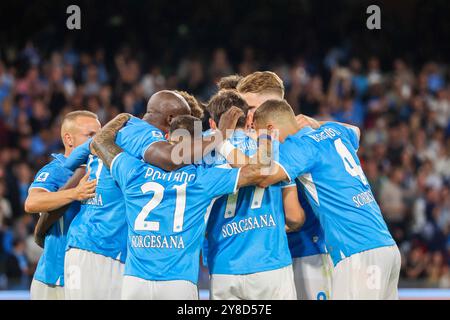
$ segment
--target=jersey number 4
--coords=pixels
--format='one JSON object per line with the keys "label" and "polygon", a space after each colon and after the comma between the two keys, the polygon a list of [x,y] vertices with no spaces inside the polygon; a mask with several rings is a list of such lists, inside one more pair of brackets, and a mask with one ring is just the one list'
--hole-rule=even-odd
{"label": "jersey number 4", "polygon": [[[160,184],[153,182],[149,182],[141,185],[141,191],[145,194],[149,192],[153,192],[153,196],[149,202],[142,208],[135,221],[134,228],[137,231],[159,231],[160,227],[160,223],[156,221],[148,221],[146,220],[152,210],[156,208],[162,201],[164,194],[164,187]],[[186,190],[187,184],[173,186],[177,194],[176,199],[176,203],[174,215],[173,232],[182,232],[186,201]]]}
{"label": "jersey number 4", "polygon": [[334,144],[338,153],[342,159],[344,166],[346,170],[351,176],[355,177],[359,177],[364,185],[368,185],[368,183],[367,179],[364,174],[362,168],[357,164],[352,155],[348,149],[344,144],[340,138],[336,140],[335,139]]}

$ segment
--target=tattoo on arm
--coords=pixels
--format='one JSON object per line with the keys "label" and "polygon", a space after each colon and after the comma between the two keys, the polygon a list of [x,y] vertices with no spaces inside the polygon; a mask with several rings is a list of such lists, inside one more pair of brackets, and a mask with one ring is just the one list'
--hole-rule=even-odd
{"label": "tattoo on arm", "polygon": [[104,127],[100,132],[96,134],[91,144],[91,148],[94,153],[101,159],[108,168],[110,168],[112,161],[117,155],[123,151],[115,142],[115,138],[117,133],[130,118],[130,114],[119,114]]}

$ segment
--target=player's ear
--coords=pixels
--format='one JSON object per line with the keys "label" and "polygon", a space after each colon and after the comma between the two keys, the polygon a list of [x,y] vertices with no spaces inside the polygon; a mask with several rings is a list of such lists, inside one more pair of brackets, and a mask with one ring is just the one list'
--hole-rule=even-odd
{"label": "player's ear", "polygon": [[267,130],[267,134],[271,136],[272,138],[276,139],[275,137],[279,136],[278,135],[278,130],[271,124],[267,124],[266,128]]}
{"label": "player's ear", "polygon": [[210,128],[215,130],[216,128],[217,130],[217,126],[215,122],[212,118],[209,118],[209,122]]}
{"label": "player's ear", "polygon": [[246,120],[246,128],[247,130],[254,129],[255,127],[253,121],[253,113],[249,112],[247,115]]}
{"label": "player's ear", "polygon": [[72,137],[67,131],[64,135],[64,139],[65,145],[66,145],[71,148],[73,148],[74,144],[74,142]]}

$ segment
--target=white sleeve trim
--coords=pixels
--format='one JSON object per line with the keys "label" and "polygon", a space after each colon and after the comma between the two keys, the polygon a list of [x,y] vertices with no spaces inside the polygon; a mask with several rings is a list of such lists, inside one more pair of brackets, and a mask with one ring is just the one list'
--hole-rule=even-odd
{"label": "white sleeve trim", "polygon": [[232,169],[231,165],[228,163],[223,163],[225,164],[217,165],[216,168]]}
{"label": "white sleeve trim", "polygon": [[274,160],[273,161],[273,162],[280,166],[286,174],[288,178],[288,182],[290,183],[294,181],[293,180],[290,176],[287,170],[278,162]]}
{"label": "white sleeve trim", "polygon": [[145,154],[150,147],[155,143],[160,142],[164,142],[167,140],[156,140],[158,141],[154,141],[149,144],[144,148],[142,153],[141,155],[142,159],[146,160],[145,159]]}
{"label": "white sleeve trim", "polygon": [[236,148],[232,143],[227,140],[226,139],[217,149],[218,153],[224,157],[226,159],[228,158],[229,154],[235,150]]}
{"label": "white sleeve trim", "polygon": [[30,187],[29,190],[34,189],[40,189],[44,190],[48,192],[53,192],[43,187]]}
{"label": "white sleeve trim", "polygon": [[238,168],[238,172],[236,176],[235,187],[234,185],[233,193],[236,193],[238,189],[238,183],[240,175],[241,169],[242,168]]}
{"label": "white sleeve trim", "polygon": [[122,154],[125,152],[120,152],[122,153],[117,154],[113,159],[111,163],[110,170],[111,176],[113,176],[112,171],[113,173],[113,167],[117,158]]}

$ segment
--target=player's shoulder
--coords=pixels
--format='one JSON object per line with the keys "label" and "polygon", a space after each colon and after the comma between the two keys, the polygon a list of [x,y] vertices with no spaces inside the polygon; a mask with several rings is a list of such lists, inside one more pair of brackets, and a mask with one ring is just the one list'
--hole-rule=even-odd
{"label": "player's shoulder", "polygon": [[347,132],[352,129],[340,123],[331,121],[323,124],[322,125],[320,128],[322,131],[326,131],[327,133],[332,135],[335,134],[340,135]]}
{"label": "player's shoulder", "polygon": [[113,167],[113,165],[121,164],[121,166],[132,167],[136,167],[151,166],[151,165],[146,163],[141,159],[134,156],[126,151],[124,151],[116,155],[112,162],[111,167]]}
{"label": "player's shoulder", "polygon": [[63,155],[59,155],[56,157],[52,153],[52,160],[45,165],[39,170],[35,176],[34,183],[44,183],[50,181],[58,180],[62,180],[67,179],[68,169],[64,167],[64,159],[65,159]]}
{"label": "player's shoulder", "polygon": [[150,132],[153,137],[159,138],[163,138],[164,136],[163,132],[158,128],[150,124],[144,120],[138,118],[133,116],[129,119],[127,123],[123,129],[124,131],[131,130],[135,132],[139,132],[146,133]]}
{"label": "player's shoulder", "polygon": [[360,135],[360,129],[356,126],[352,125],[350,126],[335,122],[327,122],[320,127],[326,135],[332,138],[339,138],[343,137],[350,141],[353,145],[357,148]]}
{"label": "player's shoulder", "polygon": [[50,162],[49,162],[40,169],[39,172],[44,171],[52,171],[64,169],[66,170],[64,167],[65,157],[61,154],[52,154],[51,156],[52,158]]}
{"label": "player's shoulder", "polygon": [[125,128],[128,127],[132,127],[136,126],[138,127],[142,127],[158,130],[160,130],[154,126],[150,124],[146,121],[137,117],[133,116],[126,122]]}
{"label": "player's shoulder", "polygon": [[299,139],[304,143],[308,143],[308,142],[312,145],[322,145],[321,142],[328,140],[334,140],[341,137],[348,137],[348,131],[349,129],[345,126],[341,124],[334,122],[328,122],[321,125],[320,127],[309,132],[304,133]]}
{"label": "player's shoulder", "polygon": [[200,181],[201,183],[202,179],[207,180],[214,179],[214,176],[220,173],[219,169],[227,170],[231,170],[231,166],[227,163],[226,162],[222,164],[204,165],[201,164],[199,165],[196,164],[187,166],[186,168],[192,172],[196,174],[196,180]]}
{"label": "player's shoulder", "polygon": [[291,145],[296,146],[300,145],[304,147],[304,146],[313,145],[314,139],[311,138],[320,131],[313,129],[310,127],[304,127],[298,131],[294,134],[288,136],[285,140],[283,144],[284,145]]}
{"label": "player's shoulder", "polygon": [[137,125],[141,125],[148,124],[147,122],[134,116],[131,116],[130,118],[125,125],[126,128],[126,126]]}

